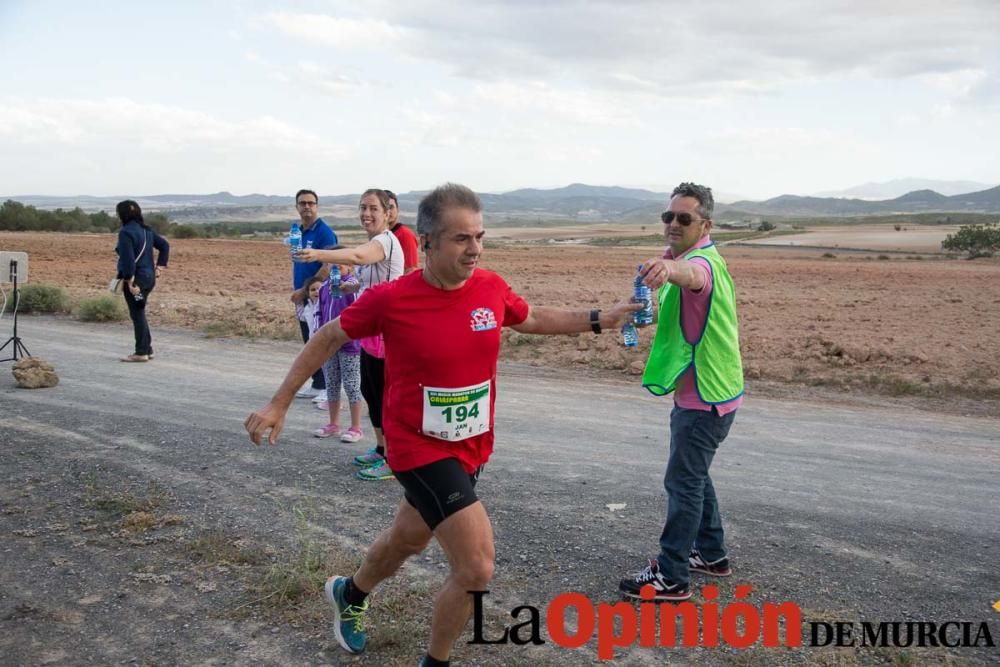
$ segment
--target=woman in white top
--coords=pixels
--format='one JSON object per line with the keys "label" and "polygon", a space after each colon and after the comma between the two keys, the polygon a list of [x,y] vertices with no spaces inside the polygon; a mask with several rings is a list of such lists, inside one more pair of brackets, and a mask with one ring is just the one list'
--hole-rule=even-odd
{"label": "woman in white top", "polygon": [[[402,248],[396,236],[389,231],[387,215],[390,197],[381,189],[370,189],[363,193],[359,205],[359,219],[369,238],[368,242],[357,247],[332,250],[304,249],[297,256],[307,262],[321,261],[325,263],[357,265],[358,295],[360,299],[368,288],[403,276],[404,261]],[[367,480],[392,479],[393,475],[385,459],[385,443],[382,427],[382,407],[384,388],[384,345],[380,336],[361,340],[361,390],[369,409],[369,416],[376,435],[376,448],[355,458],[355,464],[362,466],[357,477]]]}

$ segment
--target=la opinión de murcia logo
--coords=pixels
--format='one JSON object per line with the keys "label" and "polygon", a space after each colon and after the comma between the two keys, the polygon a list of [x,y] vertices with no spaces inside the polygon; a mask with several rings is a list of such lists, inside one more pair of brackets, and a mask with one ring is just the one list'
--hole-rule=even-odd
{"label": "la opini\u00f3n de murcia logo", "polygon": [[[796,648],[803,646],[803,637],[809,638],[808,647],[995,647],[987,621],[959,621],[803,622],[801,608],[795,602],[765,603],[759,607],[745,601],[752,591],[751,585],[736,585],[734,595],[735,601],[722,605],[718,603],[719,589],[712,585],[703,586],[702,592],[705,602],[700,605],[692,602],[670,603],[654,602],[655,590],[647,584],[640,591],[641,602],[593,602],[582,593],[570,592],[559,594],[547,605],[544,616],[544,627],[550,641],[560,647],[576,649],[596,640],[597,659],[613,660],[615,649],[638,645],[643,648],[716,647],[723,645],[739,649],[755,646]],[[547,643],[542,636],[543,620],[539,608],[531,605],[521,605],[511,610],[510,615],[517,623],[505,626],[502,631],[487,636],[483,615],[483,602],[489,591],[469,591],[474,599],[473,638],[467,643],[481,645],[541,645]]]}

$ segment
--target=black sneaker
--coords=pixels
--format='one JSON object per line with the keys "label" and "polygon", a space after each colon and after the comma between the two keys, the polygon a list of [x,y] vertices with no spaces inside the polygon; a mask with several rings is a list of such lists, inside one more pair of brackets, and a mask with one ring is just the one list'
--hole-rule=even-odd
{"label": "black sneaker", "polygon": [[689,560],[689,570],[713,576],[722,577],[727,577],[731,575],[732,571],[729,564],[728,558],[724,557],[712,562],[707,562],[702,556],[699,551],[694,549],[690,551]]}
{"label": "black sneaker", "polygon": [[640,592],[643,586],[648,585],[652,586],[654,591],[653,601],[667,601],[674,602],[686,600],[692,597],[688,585],[674,583],[663,577],[659,572],[658,564],[655,559],[651,559],[648,566],[640,572],[620,581],[619,588],[624,596],[635,599],[641,599]]}

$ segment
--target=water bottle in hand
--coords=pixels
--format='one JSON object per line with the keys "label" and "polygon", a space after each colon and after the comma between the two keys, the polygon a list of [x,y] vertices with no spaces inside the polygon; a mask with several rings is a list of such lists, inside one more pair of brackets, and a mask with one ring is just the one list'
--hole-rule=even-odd
{"label": "water bottle in hand", "polygon": [[643,304],[643,308],[633,313],[632,320],[636,327],[643,327],[652,324],[654,319],[653,308],[652,293],[649,287],[643,284],[641,275],[637,272],[634,282],[634,293],[632,299],[632,303],[639,303]]}
{"label": "water bottle in hand", "polygon": [[331,268],[329,280],[330,284],[330,293],[332,297],[337,298],[342,297],[341,288],[341,274],[338,265],[332,265]]}
{"label": "water bottle in hand", "polygon": [[635,325],[631,322],[626,322],[622,329],[623,344],[628,348],[636,348],[638,345],[638,333]]}
{"label": "water bottle in hand", "polygon": [[[302,257],[302,250],[301,248],[295,251],[295,255],[291,260],[298,262],[306,262]],[[306,241],[306,245],[305,250],[312,250],[312,241]]]}
{"label": "water bottle in hand", "polygon": [[302,247],[302,234],[300,226],[296,223],[292,223],[288,237],[288,243],[290,250],[292,261],[298,261],[297,256]]}

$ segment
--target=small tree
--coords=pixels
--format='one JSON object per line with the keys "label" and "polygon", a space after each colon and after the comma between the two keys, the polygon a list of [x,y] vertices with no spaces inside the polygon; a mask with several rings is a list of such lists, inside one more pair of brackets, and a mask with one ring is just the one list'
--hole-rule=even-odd
{"label": "small tree", "polygon": [[990,257],[1000,249],[1000,224],[979,224],[977,225],[964,225],[959,228],[958,232],[948,235],[941,245],[944,250],[966,252],[969,258],[982,257]]}
{"label": "small tree", "polygon": [[768,221],[764,220],[758,226],[758,231],[766,232],[774,230],[776,227],[774,224]]}
{"label": "small tree", "polygon": [[166,215],[161,213],[153,212],[144,215],[144,220],[147,226],[148,226],[160,234],[166,234],[169,228],[170,223]]}
{"label": "small tree", "polygon": [[78,308],[77,315],[81,321],[96,322],[118,321],[123,319],[128,315],[120,297],[116,297],[110,294],[104,294],[81,301]]}
{"label": "small tree", "polygon": [[[68,299],[64,290],[60,287],[42,283],[29,283],[20,288],[17,306],[20,312],[27,313],[54,313],[66,311]],[[14,305],[13,301],[8,304],[8,309],[12,311]]]}
{"label": "small tree", "polygon": [[180,239],[185,239],[196,238],[202,235],[196,227],[184,224],[177,224],[171,223],[168,233],[169,236]]}

